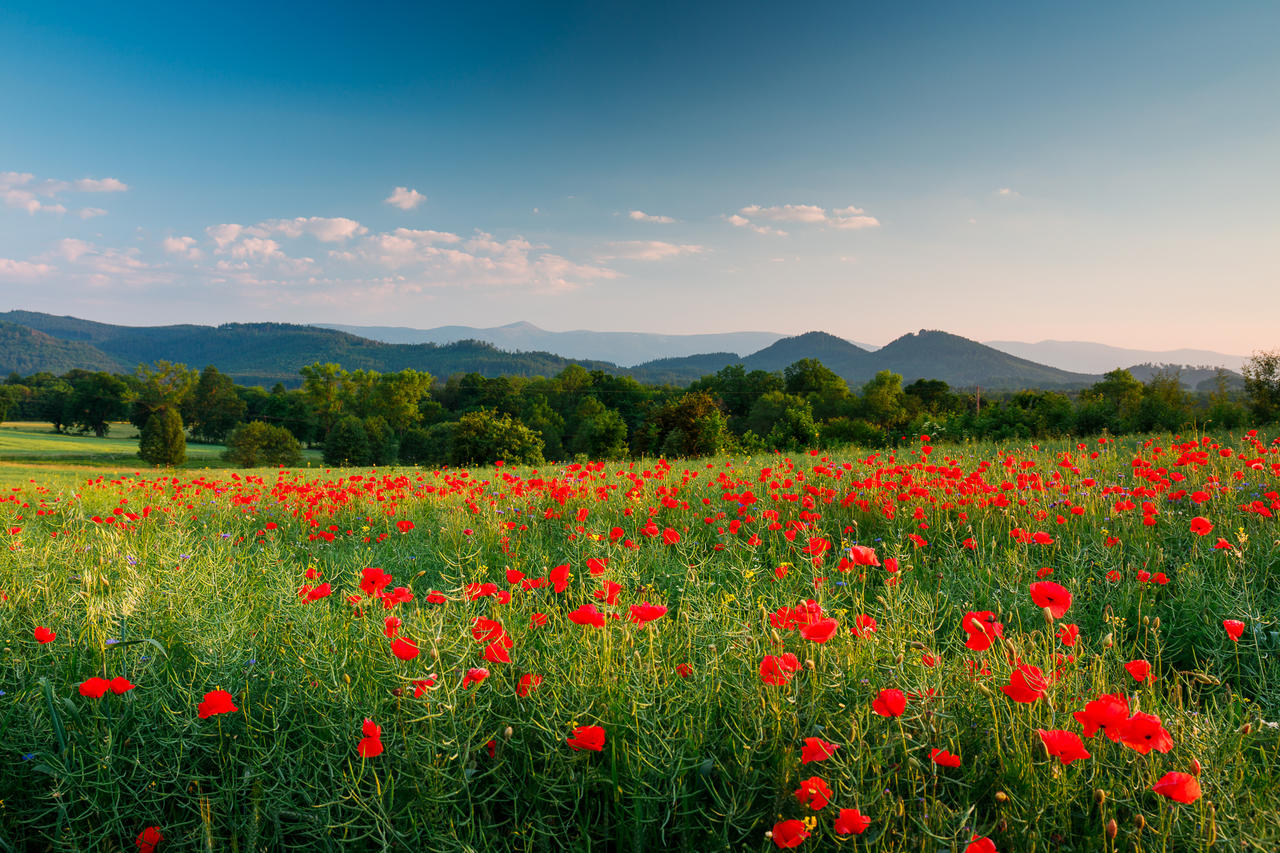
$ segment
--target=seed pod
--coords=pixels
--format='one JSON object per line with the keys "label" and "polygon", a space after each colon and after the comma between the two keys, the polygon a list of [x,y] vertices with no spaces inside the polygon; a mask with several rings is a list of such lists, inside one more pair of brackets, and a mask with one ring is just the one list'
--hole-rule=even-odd
{"label": "seed pod", "polygon": [[1105,802],[1107,798],[1107,794],[1105,790],[1101,789],[1095,789],[1093,796],[1094,802],[1101,807]]}
{"label": "seed pod", "polygon": [[1140,832],[1145,828],[1146,824],[1145,818],[1140,812],[1134,815],[1134,825],[1138,832]]}
{"label": "seed pod", "polygon": [[1114,647],[1114,638],[1113,633],[1109,633],[1104,636],[1102,643],[1103,647],[1108,649]]}
{"label": "seed pod", "polygon": [[1189,768],[1192,775],[1198,778],[1202,771],[1202,765],[1198,759],[1193,758]]}
{"label": "seed pod", "polygon": [[899,653],[895,659],[895,666],[902,666],[905,657],[903,653]]}
{"label": "seed pod", "polygon": [[512,726],[509,725],[505,727],[503,732],[503,736],[506,741],[510,741],[513,737],[514,731]]}

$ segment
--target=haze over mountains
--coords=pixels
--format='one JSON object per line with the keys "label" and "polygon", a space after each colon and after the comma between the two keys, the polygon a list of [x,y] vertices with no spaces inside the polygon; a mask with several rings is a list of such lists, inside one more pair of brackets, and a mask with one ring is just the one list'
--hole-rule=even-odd
{"label": "haze over mountains", "polygon": [[[1215,358],[1239,366],[1240,358],[1189,350],[1153,353],[1087,344],[1062,345],[1055,351],[1070,354],[1072,347],[1105,367],[1076,372],[1029,359],[946,332],[929,330],[910,333],[876,349],[818,331],[788,337],[766,332],[695,335],[657,335],[611,332],[547,332],[525,322],[491,329],[454,326],[424,330],[390,327],[362,327],[365,337],[332,327],[276,323],[131,327],[25,311],[0,312],[0,373],[65,372],[74,368],[130,372],[139,364],[168,360],[199,368],[211,364],[242,383],[299,385],[299,368],[315,362],[335,362],[350,370],[396,371],[407,368],[424,370],[439,378],[473,371],[484,375],[551,376],[572,364],[635,378],[646,383],[684,385],[739,362],[749,370],[779,371],[801,359],[816,358],[856,388],[884,369],[899,373],[907,384],[917,379],[941,379],[954,388],[1072,390],[1094,384],[1105,370],[1129,366],[1140,380],[1149,378],[1158,367],[1125,358],[1152,357],[1192,354],[1202,366]],[[1213,379],[1213,369],[1184,370],[1182,382],[1192,389]],[[585,358],[581,352],[611,354],[613,358]],[[399,339],[393,342],[372,338],[376,334]],[[549,340],[547,349],[526,349]],[[636,357],[659,355],[636,363]]]}

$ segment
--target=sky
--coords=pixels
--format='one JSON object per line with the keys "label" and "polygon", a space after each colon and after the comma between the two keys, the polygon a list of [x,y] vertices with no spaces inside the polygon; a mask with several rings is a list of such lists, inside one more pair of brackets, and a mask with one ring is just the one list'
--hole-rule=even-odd
{"label": "sky", "polygon": [[531,322],[544,328],[684,333],[818,330],[877,345],[925,327],[983,340],[1085,340],[1152,350],[1194,347],[1239,354],[1280,347],[1280,5],[1273,2],[888,3],[834,2],[329,3],[7,1],[0,14],[0,306],[130,325],[272,321],[426,327]]}

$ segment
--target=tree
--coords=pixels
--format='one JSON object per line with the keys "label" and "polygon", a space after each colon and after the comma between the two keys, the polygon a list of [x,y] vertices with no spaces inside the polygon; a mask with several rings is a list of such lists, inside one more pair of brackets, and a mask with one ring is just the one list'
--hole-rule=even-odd
{"label": "tree", "polygon": [[665,456],[677,457],[711,456],[719,453],[726,445],[728,438],[727,424],[722,412],[711,395],[705,392],[687,392],[658,409],[652,419],[654,424],[653,449]]}
{"label": "tree", "polygon": [[901,375],[887,370],[878,371],[874,378],[863,386],[860,407],[866,420],[879,425],[892,433],[907,421],[909,415],[905,407],[905,400]]}
{"label": "tree", "polygon": [[618,412],[608,408],[596,398],[588,397],[583,400],[575,414],[576,428],[569,445],[570,452],[583,455],[590,459],[618,459],[627,456],[627,426]]}
{"label": "tree", "polygon": [[210,364],[201,372],[183,410],[194,439],[207,442],[221,442],[236,425],[244,420],[247,409],[247,403],[237,394],[235,384],[229,377],[221,373]]}
{"label": "tree", "polygon": [[171,467],[179,466],[185,461],[186,441],[181,418],[178,412],[171,408],[163,408],[151,415],[140,432],[139,456],[152,465]]}
{"label": "tree", "polygon": [[92,372],[81,370],[74,370],[65,375],[73,388],[64,415],[64,422],[74,426],[82,432],[93,431],[97,437],[104,437],[109,433],[110,422],[124,417],[128,411],[129,388],[121,378],[105,372]]}
{"label": "tree", "polygon": [[538,435],[518,421],[490,410],[465,413],[459,420],[452,437],[452,446],[450,452],[450,464],[459,465],[488,464],[500,459],[510,463],[537,465],[544,464],[543,444]]}
{"label": "tree", "polygon": [[255,421],[238,426],[226,437],[227,448],[222,457],[242,467],[281,466],[300,466],[303,460],[301,447],[297,439],[285,427]]}
{"label": "tree", "polygon": [[323,460],[326,465],[363,467],[372,463],[372,455],[368,435],[362,422],[354,416],[348,415],[336,421],[325,437],[323,449]]}
{"label": "tree", "polygon": [[199,375],[182,364],[159,360],[151,367],[139,364],[132,379],[133,385],[133,409],[129,420],[141,430],[152,415],[165,408],[181,412],[197,382]]}
{"label": "tree", "polygon": [[301,368],[299,372],[303,377],[303,394],[311,413],[317,421],[319,433],[327,436],[342,414],[344,400],[343,387],[349,375],[339,364],[315,362],[311,365]]}
{"label": "tree", "polygon": [[1257,424],[1268,423],[1280,417],[1280,350],[1273,351],[1257,351],[1244,364],[1242,370],[1248,403]]}

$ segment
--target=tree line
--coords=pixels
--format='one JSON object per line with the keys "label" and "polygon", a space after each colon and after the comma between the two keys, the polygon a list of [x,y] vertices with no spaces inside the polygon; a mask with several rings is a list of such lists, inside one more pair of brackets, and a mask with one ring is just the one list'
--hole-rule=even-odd
{"label": "tree line", "polygon": [[199,371],[163,360],[126,375],[84,370],[9,377],[0,388],[0,419],[48,421],[56,431],[107,436],[111,423],[127,419],[139,428],[142,458],[161,464],[180,464],[186,440],[225,444],[237,465],[298,464],[302,447],[320,447],[328,465],[467,465],[501,460],[529,464],[572,459],[613,459],[646,455],[697,456],[727,451],[793,450],[844,445],[888,446],[913,435],[1005,440],[1185,429],[1197,425],[1228,429],[1280,419],[1280,352],[1256,354],[1244,367],[1244,389],[1232,389],[1223,370],[1213,390],[1188,392],[1175,372],[1156,373],[1144,383],[1122,368],[1109,372],[1096,384],[1073,394],[1035,390],[996,394],[953,391],[945,381],[922,379],[904,385],[901,375],[885,370],[856,390],[816,359],[803,359],[776,373],[730,365],[683,388],[645,383],[572,364],[553,377],[485,377],[477,373],[456,374],[443,381],[413,369],[382,373],[317,362],[301,369],[301,389],[239,385],[211,365]]}

